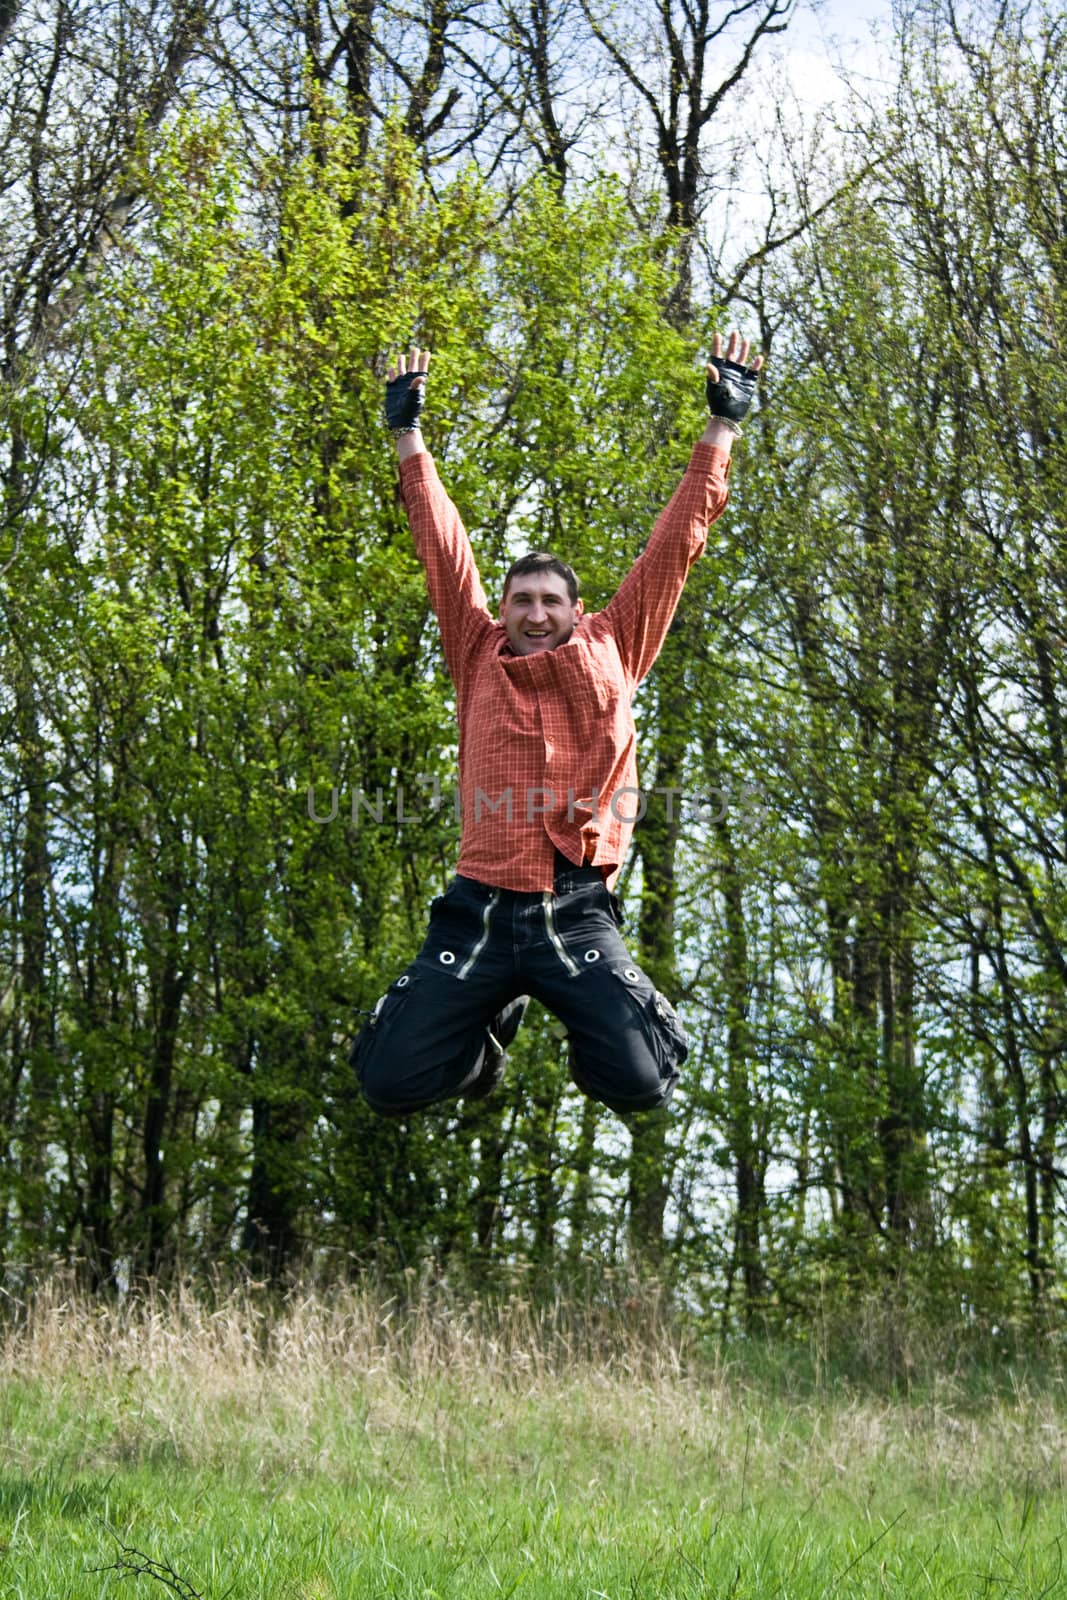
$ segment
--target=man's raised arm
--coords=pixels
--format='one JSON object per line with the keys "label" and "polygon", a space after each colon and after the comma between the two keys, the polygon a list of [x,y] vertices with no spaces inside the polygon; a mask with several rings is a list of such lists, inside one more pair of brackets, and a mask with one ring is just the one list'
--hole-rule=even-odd
{"label": "man's raised arm", "polygon": [[396,443],[400,467],[401,495],[407,513],[416,551],[425,569],[431,602],[439,622],[446,661],[453,679],[458,682],[473,637],[493,625],[467,533],[456,508],[440,482],[433,459],[423,441],[419,421],[424,406],[430,352],[413,348],[406,356],[402,354],[388,372],[385,393],[385,418]]}
{"label": "man's raised arm", "polygon": [[708,528],[726,508],[731,450],[753,397],[762,356],[748,365],[750,343],[735,331],[730,334],[724,357],[722,334],[714,335],[711,360],[706,367],[706,394],[710,415],[701,439],[694,448],[686,473],[665,510],[660,515],[645,548],[596,623],[610,630],[617,643],[624,665],[636,684],[647,674],[660,651],[691,566],[704,552]]}

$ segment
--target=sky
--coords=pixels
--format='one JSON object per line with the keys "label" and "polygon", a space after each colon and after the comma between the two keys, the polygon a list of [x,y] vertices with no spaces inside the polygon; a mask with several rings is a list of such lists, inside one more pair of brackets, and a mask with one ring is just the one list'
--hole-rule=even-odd
{"label": "sky", "polygon": [[849,108],[849,97],[857,89],[864,100],[877,103],[893,78],[893,0],[800,0],[800,8],[785,32],[767,43],[745,80],[759,104],[747,101],[751,115],[751,158],[736,175],[730,188],[714,198],[704,215],[703,226],[714,255],[725,267],[742,258],[764,229],[768,217],[767,164],[773,169],[781,147],[774,123],[779,112],[788,128],[806,127],[805,145],[812,153],[815,198],[835,188],[838,178],[832,157],[841,135],[819,114],[830,112],[839,129],[847,126],[857,113]]}
{"label": "sky", "polygon": [[843,84],[834,64],[841,64],[864,77],[880,78],[888,61],[887,42],[892,32],[892,0],[804,0],[802,8],[775,48],[785,62],[794,89],[804,102],[814,105],[845,98]]}

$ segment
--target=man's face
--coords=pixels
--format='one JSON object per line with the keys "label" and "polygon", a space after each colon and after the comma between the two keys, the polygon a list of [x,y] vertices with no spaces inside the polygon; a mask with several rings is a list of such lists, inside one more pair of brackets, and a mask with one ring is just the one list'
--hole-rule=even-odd
{"label": "man's face", "polygon": [[500,607],[500,618],[504,624],[511,649],[515,654],[524,656],[556,648],[568,640],[584,608],[581,599],[572,605],[565,580],[550,570],[518,575],[511,582]]}

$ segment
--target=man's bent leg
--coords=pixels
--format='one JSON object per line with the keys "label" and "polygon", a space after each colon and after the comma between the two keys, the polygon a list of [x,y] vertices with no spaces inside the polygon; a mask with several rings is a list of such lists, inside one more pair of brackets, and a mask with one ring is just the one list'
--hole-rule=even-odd
{"label": "man's bent leg", "polygon": [[433,905],[425,943],[418,956],[382,996],[352,1049],[351,1060],[367,1102],[380,1113],[399,1115],[469,1093],[488,1092],[499,1077],[501,1051],[515,1034],[524,1007],[500,1016],[516,997],[513,963],[501,916],[495,914],[500,893],[468,880],[455,879]]}
{"label": "man's bent leg", "polygon": [[583,1092],[620,1114],[667,1106],[680,1076],[678,1069],[689,1053],[684,1029],[672,1006],[628,955],[624,960],[600,960],[594,972],[584,972],[566,986],[556,985],[548,1003],[569,1031],[572,1077]]}
{"label": "man's bent leg", "polygon": [[482,985],[461,982],[418,959],[400,975],[382,997],[355,1042],[350,1058],[365,1098],[374,1110],[386,1115],[402,1115],[460,1095],[477,1084],[491,1047],[488,1033],[499,1005]]}
{"label": "man's bent leg", "polygon": [[581,886],[574,892],[553,897],[551,936],[538,950],[528,969],[530,991],[566,1025],[570,1039],[572,1076],[581,1090],[620,1114],[657,1108],[668,1104],[689,1050],[684,1028],[673,1007],[635,962],[619,933],[610,897],[602,885]]}

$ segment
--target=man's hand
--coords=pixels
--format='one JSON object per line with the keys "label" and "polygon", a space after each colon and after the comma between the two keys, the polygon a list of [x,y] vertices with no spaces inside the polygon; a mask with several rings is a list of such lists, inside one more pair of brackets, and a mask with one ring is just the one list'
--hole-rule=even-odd
{"label": "man's hand", "polygon": [[426,376],[430,362],[430,352],[413,347],[407,356],[401,354],[395,364],[388,370],[385,394],[385,412],[387,425],[394,434],[402,435],[418,428],[425,397]]}
{"label": "man's hand", "polygon": [[722,335],[718,333],[714,335],[712,354],[714,364],[708,363],[706,367],[706,397],[712,416],[739,422],[747,412],[755,393],[757,375],[763,364],[763,356],[757,356],[751,366],[747,365],[750,349],[750,340],[742,339],[735,329],[730,335],[724,360]]}
{"label": "man's hand", "polygon": [[750,340],[742,339],[735,329],[730,333],[724,359],[722,334],[716,333],[713,340],[712,359],[706,366],[706,395],[711,415],[703,440],[729,453],[735,436],[740,434],[739,422],[747,413],[755,393],[757,376],[763,364],[763,356],[757,356],[749,367]]}

